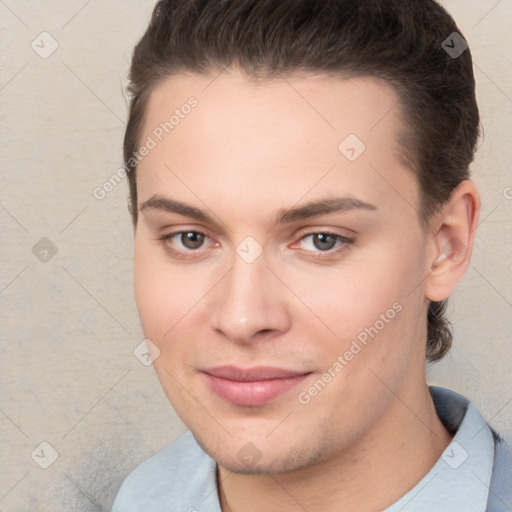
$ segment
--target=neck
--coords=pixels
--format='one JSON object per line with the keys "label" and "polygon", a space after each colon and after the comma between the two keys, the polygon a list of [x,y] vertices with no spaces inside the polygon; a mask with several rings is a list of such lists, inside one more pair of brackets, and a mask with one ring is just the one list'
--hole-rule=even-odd
{"label": "neck", "polygon": [[222,466],[218,467],[218,484],[220,501],[223,512],[255,512],[259,511],[274,512],[285,510],[292,512],[319,512],[347,510],[370,511],[381,510],[391,505],[415,486],[429,471],[453,438],[438,418],[428,387],[424,380],[420,385],[402,390],[395,398],[386,412],[373,427],[348,449],[325,461],[289,474],[261,475],[247,475],[232,473]]}

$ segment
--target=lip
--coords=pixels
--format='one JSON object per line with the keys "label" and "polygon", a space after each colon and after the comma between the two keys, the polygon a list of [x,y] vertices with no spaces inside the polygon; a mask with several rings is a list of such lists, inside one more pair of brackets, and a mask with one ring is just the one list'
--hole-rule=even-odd
{"label": "lip", "polygon": [[210,390],[223,399],[234,405],[254,407],[263,405],[292,389],[306,378],[312,372],[302,372],[273,367],[261,366],[244,369],[233,366],[219,366],[203,370]]}

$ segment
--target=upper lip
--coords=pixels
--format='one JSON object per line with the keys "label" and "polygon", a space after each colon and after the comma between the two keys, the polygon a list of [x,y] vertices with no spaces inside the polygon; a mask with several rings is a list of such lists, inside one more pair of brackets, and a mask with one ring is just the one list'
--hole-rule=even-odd
{"label": "upper lip", "polygon": [[296,377],[310,373],[310,372],[297,371],[274,367],[264,366],[257,366],[243,369],[232,365],[225,365],[208,368],[202,371],[205,373],[220,378],[244,382],[258,381]]}

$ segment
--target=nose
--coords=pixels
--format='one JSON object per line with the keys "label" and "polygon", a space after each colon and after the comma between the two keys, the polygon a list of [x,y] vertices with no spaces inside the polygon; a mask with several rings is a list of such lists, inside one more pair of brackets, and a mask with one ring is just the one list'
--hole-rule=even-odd
{"label": "nose", "polygon": [[235,254],[231,270],[215,288],[215,295],[212,299],[213,313],[210,317],[212,328],[234,342],[245,344],[264,338],[273,338],[289,329],[291,322],[285,287],[279,281],[268,267],[264,253],[254,262],[248,263]]}

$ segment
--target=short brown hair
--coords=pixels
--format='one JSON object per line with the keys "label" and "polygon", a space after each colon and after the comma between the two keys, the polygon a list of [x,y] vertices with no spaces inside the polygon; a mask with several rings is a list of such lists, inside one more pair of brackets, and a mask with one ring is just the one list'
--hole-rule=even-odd
{"label": "short brown hair", "polygon": [[[137,220],[136,162],[131,157],[138,149],[149,94],[162,79],[184,71],[204,73],[235,67],[248,77],[261,80],[302,71],[355,76],[370,76],[384,79],[398,94],[405,132],[400,139],[403,156],[418,179],[422,195],[419,214],[420,220],[426,225],[434,212],[448,200],[454,188],[468,177],[479,133],[479,114],[475,96],[475,84],[471,55],[469,49],[456,56],[442,48],[447,39],[450,47],[463,40],[459,29],[449,14],[433,0],[162,0],[155,6],[149,26],[134,50],[129,77],[130,108],[124,143],[125,168],[128,172],[132,218],[135,227]],[[426,358],[430,362],[441,359],[451,347],[452,334],[445,316],[446,301],[429,303]],[[449,39],[456,31],[458,39]]]}

